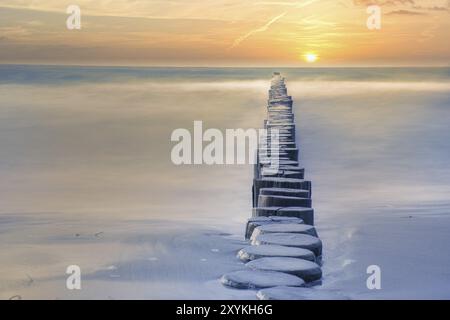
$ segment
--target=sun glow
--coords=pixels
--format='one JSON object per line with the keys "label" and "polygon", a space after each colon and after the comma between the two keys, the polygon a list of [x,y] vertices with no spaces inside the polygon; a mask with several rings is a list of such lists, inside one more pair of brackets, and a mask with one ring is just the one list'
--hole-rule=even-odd
{"label": "sun glow", "polygon": [[317,54],[313,53],[310,52],[310,53],[303,54],[305,55],[303,56],[306,62],[311,63],[312,63],[316,62],[318,58]]}

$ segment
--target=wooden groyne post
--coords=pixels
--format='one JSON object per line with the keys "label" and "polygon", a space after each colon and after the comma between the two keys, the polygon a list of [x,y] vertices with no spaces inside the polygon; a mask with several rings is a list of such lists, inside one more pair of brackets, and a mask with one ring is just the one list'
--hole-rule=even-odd
{"label": "wooden groyne post", "polygon": [[257,297],[261,299],[300,299],[306,288],[320,283],[322,275],[321,267],[322,259],[322,243],[318,237],[314,224],[314,211],[312,207],[312,189],[311,182],[304,179],[305,171],[299,164],[299,150],[296,143],[296,130],[292,97],[288,95],[285,80],[279,73],[275,72],[272,77],[267,108],[267,118],[264,122],[265,134],[260,141],[257,152],[252,191],[252,216],[247,223],[244,237],[250,242],[249,246],[241,249],[238,254],[238,258],[245,262],[245,269],[223,275],[221,280],[224,285],[241,289],[258,289]]}

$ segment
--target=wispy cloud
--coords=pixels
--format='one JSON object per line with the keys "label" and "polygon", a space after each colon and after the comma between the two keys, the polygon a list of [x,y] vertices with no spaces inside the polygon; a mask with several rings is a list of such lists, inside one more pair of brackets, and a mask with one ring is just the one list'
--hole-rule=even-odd
{"label": "wispy cloud", "polygon": [[[270,26],[288,14],[289,11],[286,11],[271,19],[262,26],[252,30],[242,36],[238,37],[228,49],[232,49],[238,46],[245,40],[253,35],[257,33],[263,32],[269,29]],[[292,6],[295,6],[295,8],[301,8],[312,4],[320,0],[308,0],[310,1],[296,2],[259,2],[259,4],[265,4],[263,5],[272,4]]]}
{"label": "wispy cloud", "polygon": [[386,13],[386,15],[400,15],[413,16],[422,15],[426,15],[426,13],[417,11],[405,10],[401,9],[403,10],[396,10]]}
{"label": "wispy cloud", "polygon": [[416,1],[417,0],[353,0],[354,5],[361,5],[365,6],[372,5],[377,5],[381,6],[388,5],[396,5],[403,4],[401,5],[407,4],[414,5]]}
{"label": "wispy cloud", "polygon": [[283,12],[283,13],[275,17],[270,20],[265,24],[264,25],[249,32],[240,37],[235,40],[230,48],[231,49],[232,49],[237,46],[245,40],[251,36],[257,33],[266,31],[271,25],[283,17],[287,14],[287,12]]}
{"label": "wispy cloud", "polygon": [[414,9],[421,10],[437,10],[442,11],[440,10],[447,11],[449,8],[449,0],[353,0],[353,5],[359,5],[366,6],[375,4],[381,6],[407,6]]}
{"label": "wispy cloud", "polygon": [[268,6],[266,5],[281,6],[297,6],[300,4],[297,2],[279,1],[262,1],[260,2],[256,2],[255,5],[261,5]]}

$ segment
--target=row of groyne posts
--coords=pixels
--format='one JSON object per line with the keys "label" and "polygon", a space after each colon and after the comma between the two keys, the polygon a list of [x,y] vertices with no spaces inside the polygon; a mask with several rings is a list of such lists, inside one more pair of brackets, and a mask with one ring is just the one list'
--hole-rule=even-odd
{"label": "row of groyne posts", "polygon": [[228,273],[222,276],[221,281],[225,286],[241,289],[259,290],[256,295],[260,299],[301,299],[306,296],[310,287],[320,283],[322,275],[321,267],[322,245],[314,226],[314,212],[311,199],[311,182],[304,179],[305,170],[299,166],[299,152],[296,142],[294,115],[292,111],[293,102],[287,91],[284,79],[279,73],[274,73],[269,91],[268,116],[264,122],[265,134],[259,142],[252,189],[253,199],[253,213],[246,226],[245,237],[251,244],[238,251],[238,258],[245,263],[245,269]]}

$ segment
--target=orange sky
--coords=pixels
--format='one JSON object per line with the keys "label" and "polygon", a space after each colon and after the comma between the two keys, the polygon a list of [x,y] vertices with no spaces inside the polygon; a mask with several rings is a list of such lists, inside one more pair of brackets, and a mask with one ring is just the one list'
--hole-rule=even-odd
{"label": "orange sky", "polygon": [[[312,65],[318,66],[339,65],[449,65],[450,51],[450,11],[448,0],[297,0],[293,1],[223,0],[96,0],[79,0],[66,2],[61,0],[0,0],[0,63],[48,63],[130,65],[268,66],[277,65],[295,66]],[[66,9],[69,4],[78,4],[82,13],[82,30],[68,30],[66,26]],[[368,16],[366,9],[369,3],[380,4],[382,11],[381,30],[368,30],[366,23]],[[319,58],[316,62],[307,64],[303,56],[308,53],[315,53]]]}

